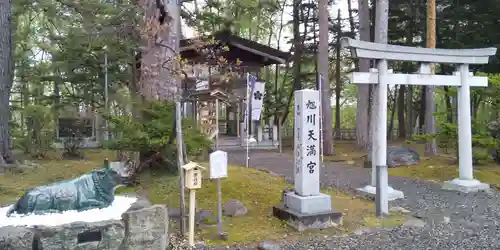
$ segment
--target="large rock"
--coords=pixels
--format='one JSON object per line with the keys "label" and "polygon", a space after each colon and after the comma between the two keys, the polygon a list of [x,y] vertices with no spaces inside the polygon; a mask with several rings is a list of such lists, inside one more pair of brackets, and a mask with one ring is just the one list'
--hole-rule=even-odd
{"label": "large rock", "polygon": [[213,224],[217,222],[217,218],[214,216],[213,216],[212,212],[208,210],[201,209],[197,211],[196,212],[195,217],[195,221],[197,225],[208,225]]}
{"label": "large rock", "polygon": [[402,147],[388,147],[387,152],[387,163],[388,167],[392,168],[395,167],[406,166],[418,164],[420,160],[419,154],[415,151],[411,149]]}
{"label": "large rock", "polygon": [[124,221],[126,230],[126,236],[121,249],[126,250],[162,250],[167,248],[169,240],[168,237],[168,213],[165,205],[152,205],[154,206],[133,211],[128,211],[122,215],[122,220]]}
{"label": "large rock", "polygon": [[240,201],[238,200],[231,200],[224,204],[223,204],[222,208],[225,215],[233,217],[246,215],[248,211],[247,207]]}
{"label": "large rock", "polygon": [[5,227],[0,227],[0,250],[28,250],[33,248],[34,235],[35,235],[33,231],[27,228],[9,226]]}
{"label": "large rock", "polygon": [[38,249],[45,250],[52,250],[69,249],[82,250],[107,249],[105,250],[119,249],[121,244],[125,237],[125,224],[120,220],[110,220],[91,223],[78,222],[52,227],[36,227],[39,247]]}

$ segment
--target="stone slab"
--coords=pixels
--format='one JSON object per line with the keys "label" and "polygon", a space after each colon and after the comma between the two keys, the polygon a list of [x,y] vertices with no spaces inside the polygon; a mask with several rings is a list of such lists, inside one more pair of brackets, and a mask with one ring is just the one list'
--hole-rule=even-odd
{"label": "stone slab", "polygon": [[125,224],[120,220],[106,220],[108,221],[103,221],[91,223],[78,222],[52,227],[36,227],[37,240],[39,245],[39,249],[48,250],[70,249],[81,250],[106,249],[107,250],[116,249],[118,250],[125,236]]}
{"label": "stone slab", "polygon": [[166,249],[169,243],[168,232],[168,211],[165,205],[154,205],[150,207],[133,211],[128,211],[122,215],[122,220],[124,221],[126,230],[125,231],[126,236],[121,247],[124,250],[147,250]]}
{"label": "stone slab", "polygon": [[[356,189],[356,193],[363,196],[375,199],[376,193],[376,187],[371,185],[364,186],[366,187]],[[404,193],[389,186],[388,189],[388,199],[389,201],[393,201],[399,199],[403,199],[404,197]]]}
{"label": "stone slab", "polygon": [[123,214],[121,220],[110,220],[95,222],[77,222],[56,226],[34,226],[33,228],[8,226],[0,228],[0,250],[27,250],[31,249],[46,250],[59,250],[63,249],[82,250],[157,250],[162,250],[167,249],[169,241],[168,228],[168,215],[166,205],[151,205],[149,201],[143,203],[137,203],[135,208],[129,210]]}
{"label": "stone slab", "polygon": [[312,196],[301,196],[293,192],[285,193],[284,201],[287,207],[301,214],[314,214],[324,212],[328,212],[332,210],[331,203],[331,197],[325,194],[321,194]]}
{"label": "stone slab", "polygon": [[304,214],[298,213],[282,205],[278,206],[273,206],[273,215],[281,220],[286,222],[291,227],[298,231],[302,231],[310,229],[323,229],[327,228],[336,227],[342,224],[342,213],[336,211],[332,211],[320,213],[312,214]]}
{"label": "stone slab", "polygon": [[482,191],[490,189],[490,185],[486,183],[481,183],[480,181],[476,180],[462,180],[458,178],[450,181],[445,181],[442,187],[445,190],[457,191],[465,193]]}

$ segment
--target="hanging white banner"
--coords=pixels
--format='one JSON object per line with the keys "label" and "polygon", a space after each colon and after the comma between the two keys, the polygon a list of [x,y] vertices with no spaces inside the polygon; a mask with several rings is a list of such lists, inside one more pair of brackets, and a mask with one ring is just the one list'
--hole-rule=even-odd
{"label": "hanging white banner", "polygon": [[249,111],[248,111],[250,104],[251,99],[250,99],[252,91],[252,88],[255,82],[256,78],[252,75],[248,73],[247,74],[246,94],[245,98],[246,97],[245,107],[243,113],[244,119],[243,124],[244,122],[244,130],[241,131],[243,132],[242,135],[244,132],[244,138],[246,138],[247,134],[248,127],[249,123]]}
{"label": "hanging white banner", "polygon": [[252,109],[251,116],[253,121],[258,121],[262,118],[261,117],[263,106],[263,102],[265,94],[265,83],[263,82],[255,82],[251,95],[252,101],[251,105]]}

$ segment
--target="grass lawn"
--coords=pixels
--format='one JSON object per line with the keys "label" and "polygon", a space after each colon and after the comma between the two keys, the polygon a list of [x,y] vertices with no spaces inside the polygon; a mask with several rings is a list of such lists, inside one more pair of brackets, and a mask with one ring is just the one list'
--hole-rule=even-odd
{"label": "grass lawn", "polygon": [[[423,179],[440,183],[444,181],[451,180],[459,176],[458,167],[454,160],[444,156],[437,156],[439,157],[427,158],[423,158],[418,165],[398,168],[393,168],[389,169],[389,174],[393,176],[399,176]],[[483,165],[478,165],[474,166],[474,178],[486,183],[500,185],[500,166],[493,163],[486,163]]]}
{"label": "grass lawn", "polygon": [[[335,229],[317,230],[300,233],[296,232],[277,219],[272,216],[272,206],[280,203],[282,190],[291,186],[285,183],[284,179],[258,170],[235,166],[230,166],[229,171],[229,177],[222,180],[223,202],[235,199],[239,200],[248,207],[248,215],[232,218],[224,217],[224,231],[228,233],[228,241],[222,242],[216,240],[216,227],[204,227],[198,231],[198,239],[203,240],[209,244],[217,244],[249,243],[261,240],[274,240],[299,238],[313,234],[342,234],[361,228],[392,227],[402,224],[404,220],[404,215],[396,214],[384,219],[378,219],[374,217],[375,209],[373,202],[356,198],[335,190],[323,190],[323,192],[332,195],[332,203],[334,208],[344,213],[344,224],[339,228]],[[76,177],[100,166],[105,156],[113,159],[113,153],[108,151],[86,151],[89,161],[50,160],[42,161],[37,161],[42,167],[31,169],[19,174],[9,173],[0,176],[0,204],[12,203],[22,194],[25,189],[39,185]],[[166,204],[170,207],[179,207],[178,179],[177,177],[146,170],[140,178],[142,184],[137,188],[146,193],[153,203]],[[216,216],[216,183],[205,178],[203,188],[197,191],[197,208],[211,210]]]}

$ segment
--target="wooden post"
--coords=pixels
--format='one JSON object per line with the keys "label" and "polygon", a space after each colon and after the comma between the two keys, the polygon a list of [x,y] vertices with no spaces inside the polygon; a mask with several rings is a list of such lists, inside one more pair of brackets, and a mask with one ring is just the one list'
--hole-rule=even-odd
{"label": "wooden post", "polygon": [[206,168],[194,162],[190,162],[180,167],[185,171],[186,187],[190,190],[189,207],[189,230],[188,243],[191,247],[194,246],[195,219],[196,195],[196,189],[202,188],[202,181],[203,179],[202,174],[202,170]]}
{"label": "wooden post", "polygon": [[193,247],[194,245],[194,233],[195,221],[195,217],[196,189],[190,189],[189,209],[189,231],[188,242],[189,246]]}
{"label": "wooden post", "polygon": [[219,101],[216,97],[215,102],[215,119],[216,119],[215,123],[216,127],[215,132],[216,130],[215,139],[215,147],[218,148],[219,138]]}

